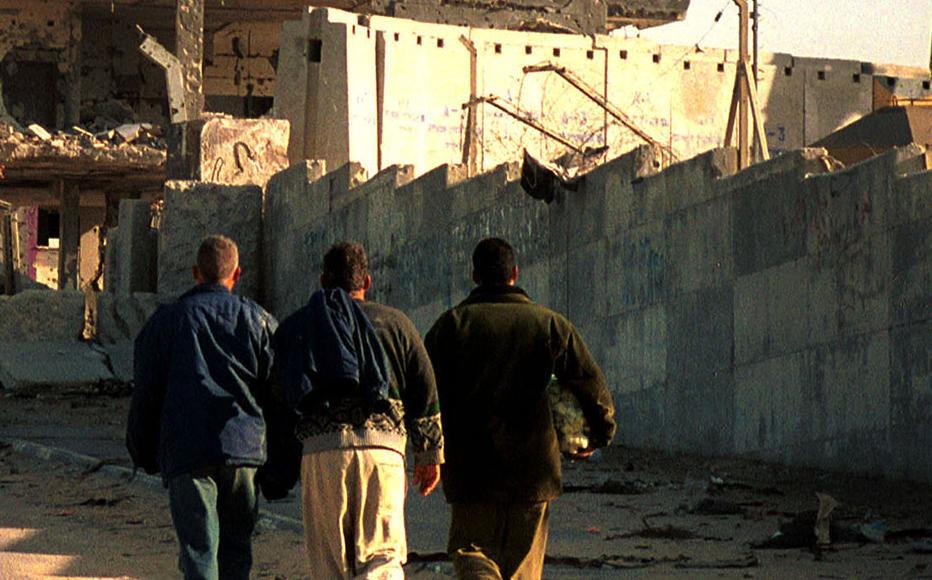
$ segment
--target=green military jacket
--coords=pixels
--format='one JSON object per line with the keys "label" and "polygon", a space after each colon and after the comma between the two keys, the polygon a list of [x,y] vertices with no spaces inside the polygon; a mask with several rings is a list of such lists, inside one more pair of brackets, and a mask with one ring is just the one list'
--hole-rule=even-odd
{"label": "green military jacket", "polygon": [[532,302],[524,291],[516,287],[479,287],[467,299],[442,315],[427,334],[425,343],[436,374],[444,434],[446,462],[442,470],[443,489],[449,502],[487,501],[510,502],[550,501],[561,493],[561,457],[546,388],[552,374],[578,397],[590,429],[591,447],[608,446],[615,432],[614,405],[603,376],[575,327],[562,315]]}

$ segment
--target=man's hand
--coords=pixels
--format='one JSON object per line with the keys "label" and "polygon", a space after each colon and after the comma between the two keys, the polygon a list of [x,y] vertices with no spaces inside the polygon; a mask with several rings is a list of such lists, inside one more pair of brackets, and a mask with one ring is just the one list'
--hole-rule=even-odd
{"label": "man's hand", "polygon": [[414,469],[413,481],[413,485],[418,487],[419,493],[423,496],[429,495],[436,487],[440,480],[440,466],[436,464],[428,465],[416,465]]}
{"label": "man's hand", "polygon": [[587,448],[585,449],[581,449],[573,453],[567,452],[563,455],[568,459],[575,461],[585,460],[592,456],[596,450],[596,448]]}

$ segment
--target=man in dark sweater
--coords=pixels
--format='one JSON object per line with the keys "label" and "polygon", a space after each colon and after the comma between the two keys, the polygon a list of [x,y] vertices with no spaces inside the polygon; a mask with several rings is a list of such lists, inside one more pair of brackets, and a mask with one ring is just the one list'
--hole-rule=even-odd
{"label": "man in dark sweater", "polygon": [[562,490],[559,446],[546,389],[552,375],[577,397],[589,428],[589,447],[574,455],[582,459],[611,441],[615,430],[613,402],[602,374],[575,327],[562,315],[532,302],[516,284],[518,273],[513,248],[502,239],[490,238],[478,243],[473,255],[473,278],[477,286],[463,302],[441,315],[424,340],[436,373],[442,413],[447,461],[442,470],[443,489],[453,508],[448,548],[459,578],[541,578],[547,540],[549,504]]}
{"label": "man in dark sweater", "polygon": [[266,461],[265,442],[267,411],[272,403],[270,377],[272,362],[271,338],[277,322],[253,301],[230,293],[240,275],[237,245],[223,236],[210,236],[201,243],[193,271],[197,285],[177,300],[158,309],[143,327],[135,342],[134,371],[135,380],[127,428],[127,446],[134,464],[150,473],[160,472],[168,490],[172,518],[180,546],[179,566],[186,579],[248,579],[252,561],[251,540],[257,517],[256,469]]}
{"label": "man in dark sweater", "polygon": [[[371,403],[353,394],[329,398],[327,403],[299,419],[296,432],[303,443],[304,452],[301,469],[302,495],[309,576],[313,578],[403,578],[402,566],[407,556],[404,519],[406,441],[411,440],[415,465],[413,482],[425,496],[439,483],[443,452],[443,438],[434,375],[427,353],[413,323],[399,310],[364,300],[371,283],[365,249],[358,243],[339,242],[325,254],[321,284],[324,289],[342,288],[357,302],[373,326],[390,368],[388,404],[374,409]],[[275,342],[287,343],[290,338],[279,333]],[[292,324],[286,319],[281,328],[291,328]]]}

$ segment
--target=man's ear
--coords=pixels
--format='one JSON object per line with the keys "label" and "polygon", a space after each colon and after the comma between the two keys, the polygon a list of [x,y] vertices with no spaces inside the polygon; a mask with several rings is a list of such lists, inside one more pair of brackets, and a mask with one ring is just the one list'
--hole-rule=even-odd
{"label": "man's ear", "polygon": [[510,277],[508,281],[508,285],[515,285],[518,279],[519,275],[519,269],[517,265],[512,267],[512,268]]}
{"label": "man's ear", "polygon": [[240,279],[242,272],[241,267],[237,266],[232,274],[231,278],[234,284]]}
{"label": "man's ear", "polygon": [[200,273],[199,269],[197,265],[193,265],[195,266],[192,266],[192,274],[195,281],[199,283],[203,283],[203,279]]}
{"label": "man's ear", "polygon": [[474,283],[478,286],[482,285],[481,279],[478,274],[474,269],[471,276]]}
{"label": "man's ear", "polygon": [[370,289],[372,281],[371,276],[371,275],[367,273],[364,280],[363,289],[364,291],[368,291]]}

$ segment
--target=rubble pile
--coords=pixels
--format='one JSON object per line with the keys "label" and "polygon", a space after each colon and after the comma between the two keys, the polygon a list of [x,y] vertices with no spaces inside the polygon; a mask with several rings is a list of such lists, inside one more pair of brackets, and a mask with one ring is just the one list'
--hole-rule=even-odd
{"label": "rubble pile", "polygon": [[70,131],[50,132],[39,125],[33,124],[22,130],[12,124],[0,123],[0,155],[7,180],[38,178],[47,172],[69,177],[90,177],[96,175],[130,174],[141,171],[144,175],[161,176],[164,172],[167,146],[159,127],[145,123],[124,124],[96,133],[75,125]]}

